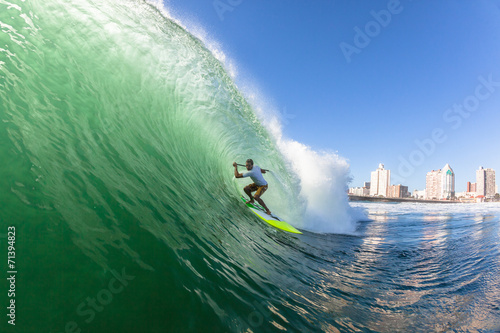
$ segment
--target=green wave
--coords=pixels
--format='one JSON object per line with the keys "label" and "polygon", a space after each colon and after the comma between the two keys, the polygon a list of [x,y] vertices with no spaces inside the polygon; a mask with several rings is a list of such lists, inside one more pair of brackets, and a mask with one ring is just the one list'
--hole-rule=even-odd
{"label": "green wave", "polygon": [[[286,173],[282,159],[269,135],[221,65],[199,41],[169,19],[165,19],[156,8],[137,1],[96,3],[81,1],[77,3],[33,1],[22,5],[4,4],[7,8],[1,20],[5,26],[9,26],[7,45],[2,51],[2,100],[5,106],[4,121],[6,140],[30,169],[13,169],[11,179],[17,179],[16,192],[30,205],[56,206],[73,228],[81,232],[81,225],[99,224],[101,219],[90,211],[97,205],[102,206],[103,213],[113,216],[109,200],[138,216],[145,214],[139,209],[146,202],[159,212],[166,208],[171,211],[193,214],[197,212],[199,203],[236,202],[231,165],[234,160],[243,161],[249,156],[269,168]],[[35,185],[44,193],[31,193],[25,189]],[[157,223],[158,217],[151,214],[151,223]],[[160,218],[167,224],[171,220],[168,216]]]}
{"label": "green wave", "polygon": [[[24,311],[24,332],[63,331],[68,323],[76,322],[83,331],[135,331],[125,315],[138,302],[158,302],[159,306],[140,313],[141,318],[152,317],[150,324],[158,329],[189,331],[203,329],[208,321],[215,330],[237,330],[253,326],[247,321],[254,308],[253,302],[280,289],[270,283],[268,273],[274,269],[271,258],[279,258],[284,250],[268,240],[267,232],[289,239],[261,224],[239,201],[239,193],[244,184],[234,180],[232,164],[250,157],[276,174],[267,176],[273,193],[266,194],[268,202],[299,207],[291,198],[290,190],[298,187],[273,139],[219,62],[203,44],[153,6],[141,1],[1,1],[0,6],[0,121],[0,173],[0,222],[16,225],[26,247],[23,254],[26,265],[22,274],[31,282],[25,282],[18,303],[26,305],[45,304],[40,311]],[[86,318],[77,310],[87,296],[94,295],[123,268],[140,281],[125,292],[127,297],[107,308],[108,313]],[[167,323],[162,322],[163,313],[181,313]]]}
{"label": "green wave", "polygon": [[[23,317],[21,332],[62,332],[76,327],[84,332],[231,331],[268,331],[285,326],[311,332],[315,318],[307,303],[296,296],[308,289],[309,271],[302,272],[295,256],[303,251],[300,241],[261,222],[238,200],[246,181],[234,179],[232,163],[252,158],[257,164],[273,171],[265,175],[270,185],[264,200],[273,210],[295,227],[306,228],[307,207],[326,216],[328,226],[339,222],[330,209],[343,211],[347,205],[343,188],[346,164],[334,155],[317,154],[308,147],[283,137],[279,129],[271,127],[273,116],[258,116],[226,71],[224,65],[196,38],[157,8],[143,1],[0,0],[0,223],[16,226],[22,253],[22,291],[17,299]],[[114,281],[125,272],[132,278],[120,293],[109,294]],[[323,231],[325,225],[311,218],[310,226],[320,225],[316,231]],[[93,308],[88,302],[96,297],[102,306]],[[291,272],[286,280],[282,272]]]}

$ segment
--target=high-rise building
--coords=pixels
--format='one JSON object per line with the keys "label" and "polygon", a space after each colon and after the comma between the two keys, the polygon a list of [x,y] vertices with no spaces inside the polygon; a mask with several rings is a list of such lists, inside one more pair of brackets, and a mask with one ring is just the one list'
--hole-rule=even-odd
{"label": "high-rise building", "polygon": [[477,196],[482,195],[486,197],[494,197],[496,192],[495,170],[491,169],[485,169],[481,166],[476,172],[476,179],[477,185],[476,190]]}
{"label": "high-rise building", "polygon": [[441,199],[451,199],[455,197],[455,175],[452,169],[449,164],[446,164],[444,168],[442,170],[441,195]]}
{"label": "high-rise building", "polygon": [[426,195],[427,199],[451,199],[455,197],[455,175],[452,169],[448,163],[442,168],[444,169],[434,170],[427,173],[426,178]]}
{"label": "high-rise building", "polygon": [[408,186],[404,186],[399,184],[400,185],[393,185],[389,186],[388,193],[388,197],[397,198],[405,198],[409,196],[408,190]]}
{"label": "high-rise building", "polygon": [[469,193],[475,193],[476,191],[476,189],[477,183],[475,183],[467,182],[466,192]]}
{"label": "high-rise building", "polygon": [[440,169],[438,170],[431,170],[433,171],[427,173],[426,178],[426,198],[429,199],[440,199],[441,195],[441,183],[442,179],[441,175],[441,171]]}
{"label": "high-rise building", "polygon": [[387,198],[388,194],[388,190],[390,183],[390,170],[385,170],[383,164],[379,164],[379,168],[371,173],[370,192],[370,196],[377,196],[381,195]]}

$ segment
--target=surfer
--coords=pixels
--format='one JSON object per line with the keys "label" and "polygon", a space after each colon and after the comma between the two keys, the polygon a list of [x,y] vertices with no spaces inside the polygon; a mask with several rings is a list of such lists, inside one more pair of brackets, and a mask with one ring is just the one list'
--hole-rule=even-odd
{"label": "surfer", "polygon": [[[255,182],[248,185],[244,188],[245,193],[249,196],[250,200],[245,203],[254,204],[254,199],[266,210],[266,214],[271,215],[270,211],[265,204],[261,197],[265,192],[268,188],[268,183],[264,178],[262,174],[268,170],[262,169],[256,165],[254,167],[254,163],[252,159],[248,159],[245,165],[248,172],[242,173],[238,173],[238,165],[235,161],[233,165],[235,168],[234,174],[236,178],[240,178],[249,177]],[[252,196],[252,192],[256,192],[255,194],[256,195]]]}

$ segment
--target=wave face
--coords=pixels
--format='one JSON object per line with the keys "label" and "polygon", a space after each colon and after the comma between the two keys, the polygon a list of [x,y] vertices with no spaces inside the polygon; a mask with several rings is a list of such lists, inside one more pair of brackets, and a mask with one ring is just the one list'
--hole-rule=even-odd
{"label": "wave face", "polygon": [[[282,137],[272,118],[258,114],[238,89],[220,61],[196,38],[154,6],[142,1],[74,1],[56,0],[10,1],[0,0],[0,161],[0,222],[17,226],[19,245],[23,252],[24,269],[18,301],[25,332],[61,332],[75,324],[84,332],[141,331],[240,331],[249,328],[267,330],[290,326],[289,320],[308,307],[293,294],[300,291],[300,279],[282,276],[298,262],[285,250],[299,247],[297,238],[280,232],[260,222],[240,203],[239,194],[245,182],[233,178],[232,162],[253,158],[257,164],[272,170],[266,177],[271,186],[264,199],[273,209],[297,227],[319,232],[353,233],[353,224],[343,190],[349,165],[333,154],[317,154],[307,147]],[[320,168],[332,166],[333,170],[322,178],[307,179],[304,172],[303,156],[320,161]],[[294,327],[310,330],[316,326],[305,316],[294,319]],[[123,275],[131,278],[120,289],[115,282],[124,280]],[[325,199],[339,198],[334,210]],[[313,189],[321,183],[323,196]],[[94,308],[92,299],[99,301]]]}

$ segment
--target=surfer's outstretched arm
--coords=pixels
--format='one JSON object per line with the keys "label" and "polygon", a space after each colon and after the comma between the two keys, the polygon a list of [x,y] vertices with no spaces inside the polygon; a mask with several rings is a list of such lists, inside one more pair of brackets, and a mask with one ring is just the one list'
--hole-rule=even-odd
{"label": "surfer's outstretched arm", "polygon": [[239,173],[238,171],[238,167],[236,162],[234,162],[233,165],[235,169],[234,170],[234,174],[235,178],[243,178],[243,174]]}

